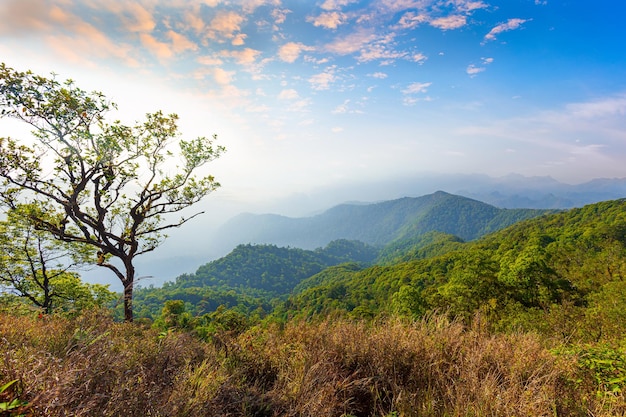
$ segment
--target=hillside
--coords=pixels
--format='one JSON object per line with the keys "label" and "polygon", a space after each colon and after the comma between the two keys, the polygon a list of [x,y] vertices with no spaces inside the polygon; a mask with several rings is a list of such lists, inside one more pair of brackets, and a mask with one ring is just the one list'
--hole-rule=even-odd
{"label": "hillside", "polygon": [[[306,317],[340,310],[354,317],[371,317],[382,314],[399,314],[418,317],[438,311],[469,322],[479,312],[495,329],[506,330],[521,328],[550,333],[558,331],[561,337],[591,340],[618,337],[626,330],[626,220],[626,200],[615,200],[521,222],[472,242],[461,244],[457,242],[439,254],[428,245],[420,250],[437,256],[406,258],[401,262],[384,266],[378,265],[363,269],[357,268],[333,267],[302,282],[297,288],[299,292],[290,298],[285,307],[286,315],[302,315]],[[433,240],[431,245],[441,247],[441,240]]]}
{"label": "hillside", "polygon": [[289,294],[302,280],[318,273],[328,267],[348,262],[354,262],[364,266],[372,264],[380,250],[357,241],[336,240],[321,248],[313,250],[279,247],[272,245],[239,245],[230,253],[224,257],[201,266],[192,274],[184,274],[178,277],[175,282],[168,282],[161,288],[144,288],[136,290],[135,301],[139,317],[156,317],[160,312],[164,302],[168,300],[181,300],[188,304],[189,311],[195,314],[202,314],[216,310],[218,306],[237,307],[242,311],[248,312],[257,308],[269,309],[269,300]]}
{"label": "hillside", "polygon": [[242,214],[230,220],[218,231],[216,239],[227,244],[256,243],[312,249],[323,246],[334,240],[341,239],[356,240],[372,245],[383,246],[397,240],[411,239],[431,231],[437,231],[457,236],[464,240],[473,240],[485,234],[503,228],[521,220],[537,216],[551,211],[532,209],[500,209],[485,203],[439,191],[433,194],[415,198],[405,198],[372,204],[345,204],[334,207],[318,215],[304,218],[293,218],[270,214],[260,215]]}

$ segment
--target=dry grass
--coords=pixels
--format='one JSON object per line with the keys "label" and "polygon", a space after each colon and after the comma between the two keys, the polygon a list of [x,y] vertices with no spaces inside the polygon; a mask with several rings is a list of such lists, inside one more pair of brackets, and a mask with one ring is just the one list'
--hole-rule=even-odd
{"label": "dry grass", "polygon": [[373,324],[336,320],[317,323],[292,323],[284,327],[257,328],[216,344],[202,342],[184,333],[160,334],[154,330],[137,325],[114,323],[104,314],[91,313],[73,320],[55,317],[45,320],[0,314],[0,385],[16,378],[19,382],[10,394],[27,403],[20,411],[26,415],[49,416],[317,416],[421,416],[602,416],[623,415],[624,399],[618,396],[610,401],[598,399],[593,387],[574,384],[576,368],[572,358],[555,359],[536,336],[527,334],[493,335],[436,317],[416,323],[407,323],[393,319]]}

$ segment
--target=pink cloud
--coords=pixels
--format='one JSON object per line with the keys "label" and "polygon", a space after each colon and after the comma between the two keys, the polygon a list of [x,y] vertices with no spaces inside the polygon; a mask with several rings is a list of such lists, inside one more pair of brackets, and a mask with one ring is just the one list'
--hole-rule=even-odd
{"label": "pink cloud", "polygon": [[335,29],[342,24],[345,23],[346,18],[345,14],[334,11],[332,12],[323,13],[316,17],[312,17],[307,19],[307,21],[312,22],[314,26],[319,27],[323,27],[329,29]]}
{"label": "pink cloud", "polygon": [[491,41],[496,39],[496,35],[503,32],[518,29],[521,25],[530,19],[525,19],[513,18],[515,19],[510,19],[505,23],[500,24],[491,29],[491,30],[484,38],[485,41]]}
{"label": "pink cloud", "polygon": [[285,62],[291,63],[295,62],[298,58],[302,51],[308,51],[313,49],[307,46],[300,43],[290,42],[283,45],[279,49],[278,54],[280,59]]}
{"label": "pink cloud", "polygon": [[451,16],[443,17],[431,20],[430,23],[431,26],[444,30],[457,29],[466,25],[467,21],[465,16],[459,15],[453,15]]}

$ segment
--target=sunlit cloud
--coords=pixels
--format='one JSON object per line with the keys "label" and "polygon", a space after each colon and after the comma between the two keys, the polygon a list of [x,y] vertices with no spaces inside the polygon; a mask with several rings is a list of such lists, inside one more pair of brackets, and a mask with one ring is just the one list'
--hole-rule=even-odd
{"label": "sunlit cloud", "polygon": [[0,26],[0,34],[9,35],[27,35],[32,32],[41,32],[50,29],[50,11],[56,9],[57,14],[63,12],[58,8],[49,9],[43,6],[41,0],[7,0],[0,3],[0,16],[2,23]]}
{"label": "sunlit cloud", "polygon": [[274,30],[278,30],[278,25],[282,24],[286,21],[287,17],[291,11],[287,9],[279,9],[277,8],[272,10],[270,14],[271,16],[274,20]]}
{"label": "sunlit cloud", "polygon": [[177,54],[190,50],[194,51],[198,50],[198,45],[188,39],[187,37],[172,30],[167,31],[167,37],[171,40],[172,44],[171,47],[173,52]]}
{"label": "sunlit cloud", "polygon": [[282,100],[290,100],[297,99],[299,96],[298,92],[294,89],[285,89],[287,90],[283,90],[279,93],[278,98]]}
{"label": "sunlit cloud", "polygon": [[493,62],[493,58],[481,58],[481,61],[483,66],[478,66],[474,64],[470,64],[466,69],[466,73],[471,77],[473,77],[482,72],[483,72],[487,69],[486,66],[487,65],[491,64]]}
{"label": "sunlit cloud", "polygon": [[424,83],[420,82],[415,82],[408,85],[402,92],[404,96],[402,101],[405,106],[411,106],[415,104],[420,101],[430,101],[430,97],[425,97],[417,96],[427,93],[428,89],[432,84],[431,82]]}
{"label": "sunlit cloud", "polygon": [[96,58],[101,59],[116,58],[132,67],[136,67],[140,64],[133,53],[136,49],[132,45],[124,43],[114,42],[107,34],[68,11],[54,6],[50,11],[50,21],[65,28],[70,35],[61,34],[48,38],[48,46],[71,62],[78,63],[89,66],[96,65],[90,60]]}
{"label": "sunlit cloud", "polygon": [[257,62],[257,58],[261,55],[261,51],[256,50],[251,48],[246,48],[242,50],[235,50],[231,51],[227,50],[222,50],[220,53],[221,56],[234,58],[239,65],[246,66],[251,66]]}
{"label": "sunlit cloud", "polygon": [[308,80],[314,90],[325,90],[329,89],[330,85],[336,80],[335,69],[336,67],[332,66],[327,68],[324,72],[313,75]]}
{"label": "sunlit cloud", "polygon": [[143,46],[148,50],[154,55],[160,59],[167,59],[172,58],[173,52],[168,44],[160,41],[151,35],[146,33],[142,33],[139,37]]}
{"label": "sunlit cloud", "polygon": [[309,17],[306,21],[312,22],[314,26],[318,27],[322,27],[328,29],[335,29],[339,26],[346,22],[346,15],[335,11],[331,12],[327,12],[323,13],[318,16],[314,17]]}
{"label": "sunlit cloud", "polygon": [[130,2],[123,4],[123,8],[119,11],[120,13],[119,17],[123,23],[125,27],[129,32],[148,33],[152,31],[156,27],[156,23],[151,12],[138,3]]}
{"label": "sunlit cloud", "polygon": [[483,1],[467,0],[454,0],[452,2],[455,6],[457,11],[466,12],[471,12],[475,10],[488,8],[490,6]]}
{"label": "sunlit cloud", "polygon": [[345,36],[341,36],[325,46],[326,51],[339,55],[346,55],[351,54],[360,50],[367,44],[375,40],[377,36],[372,29],[362,29]]}
{"label": "sunlit cloud", "polygon": [[437,28],[444,30],[448,30],[457,29],[466,25],[467,21],[465,16],[457,15],[451,15],[453,16],[448,16],[434,19],[430,21],[430,25]]}
{"label": "sunlit cloud", "polygon": [[229,39],[235,38],[237,32],[241,30],[241,25],[246,19],[241,15],[232,11],[219,11],[209,24],[208,37],[215,39],[222,37]]}
{"label": "sunlit cloud", "polygon": [[356,2],[359,0],[325,0],[320,7],[324,10],[337,10],[342,8],[343,7]]}
{"label": "sunlit cloud", "polygon": [[206,23],[199,15],[198,10],[189,10],[184,13],[184,19],[183,23],[190,29],[194,31],[197,36],[203,33],[206,27]]}
{"label": "sunlit cloud", "polygon": [[491,41],[496,40],[496,35],[500,34],[500,33],[517,29],[524,23],[532,19],[525,19],[513,18],[515,19],[510,19],[505,23],[500,24],[491,29],[489,33],[484,36],[484,41]]}
{"label": "sunlit cloud", "polygon": [[290,42],[283,45],[279,48],[278,55],[281,60],[285,62],[291,63],[295,62],[303,51],[309,51],[314,49],[301,43],[294,42]]}
{"label": "sunlit cloud", "polygon": [[428,88],[433,84],[429,82],[425,83],[415,82],[410,84],[409,84],[406,89],[402,90],[403,94],[411,94],[426,93]]}
{"label": "sunlit cloud", "polygon": [[227,71],[221,68],[214,68],[213,73],[214,80],[219,84],[222,85],[226,85],[230,84],[232,80],[235,73],[234,71]]}
{"label": "sunlit cloud", "polygon": [[211,66],[218,66],[223,64],[223,60],[213,56],[201,56],[196,59],[197,62],[202,65]]}
{"label": "sunlit cloud", "polygon": [[398,22],[397,27],[400,29],[410,30],[415,28],[421,24],[428,22],[430,20],[429,16],[423,13],[417,13],[413,11],[409,11],[404,14],[403,15]]}

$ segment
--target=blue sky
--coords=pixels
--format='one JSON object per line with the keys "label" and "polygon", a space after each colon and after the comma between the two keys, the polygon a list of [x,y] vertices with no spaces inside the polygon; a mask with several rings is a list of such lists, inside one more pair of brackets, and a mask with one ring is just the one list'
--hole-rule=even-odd
{"label": "blue sky", "polygon": [[[178,113],[185,136],[217,135],[229,152],[206,168],[224,185],[215,197],[236,201],[273,200],[332,186],[425,173],[480,173],[498,177],[516,172],[528,176],[551,176],[563,182],[580,183],[596,177],[626,177],[626,35],[623,23],[624,6],[619,2],[567,0],[386,0],[364,1],[338,0],[229,0],[0,0],[0,58],[11,67],[74,79],[82,88],[101,91],[119,105],[120,111],[110,116],[131,122],[156,109]],[[6,120],[0,122],[6,131],[17,128]]]}

